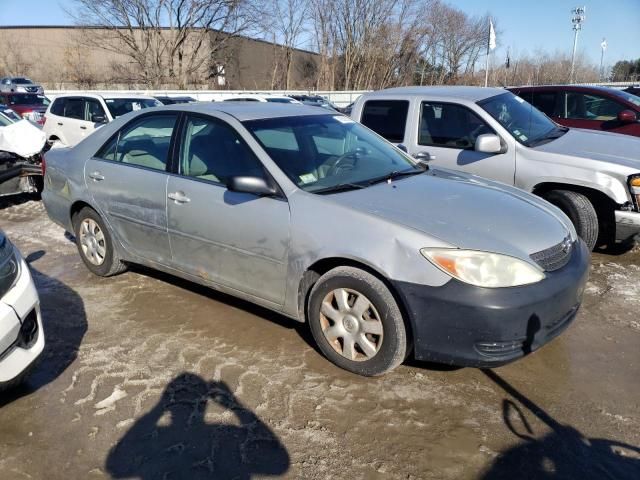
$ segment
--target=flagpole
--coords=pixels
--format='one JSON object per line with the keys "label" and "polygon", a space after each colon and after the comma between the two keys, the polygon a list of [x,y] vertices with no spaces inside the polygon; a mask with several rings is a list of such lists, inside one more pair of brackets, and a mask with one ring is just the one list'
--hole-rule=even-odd
{"label": "flagpole", "polygon": [[485,87],[488,87],[488,83],[489,65],[489,58],[490,50],[489,43],[488,41],[487,48],[486,60],[485,73]]}

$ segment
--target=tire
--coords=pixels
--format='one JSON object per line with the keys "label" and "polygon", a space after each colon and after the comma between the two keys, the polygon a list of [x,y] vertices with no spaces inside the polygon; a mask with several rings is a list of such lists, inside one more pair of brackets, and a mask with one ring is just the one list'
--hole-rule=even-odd
{"label": "tire", "polygon": [[407,333],[401,312],[392,294],[382,281],[370,273],[351,267],[337,267],[322,275],[312,288],[307,309],[307,321],[317,346],[326,357],[337,366],[354,373],[365,376],[375,376],[384,374],[400,365],[406,357],[408,346]]}
{"label": "tire", "polygon": [[[73,224],[76,243],[80,256],[88,269],[93,273],[99,276],[108,277],[124,272],[127,268],[125,263],[121,261],[117,251],[114,247],[112,237],[104,222],[96,211],[90,208],[85,207],[76,214],[73,219]],[[98,257],[90,255],[91,250],[84,251],[83,240],[86,234],[82,230],[84,222],[88,222],[89,226],[97,226],[99,230],[92,232],[94,239],[96,240],[95,249],[98,253]],[[98,231],[102,234],[98,236]]]}
{"label": "tire", "polygon": [[591,201],[584,195],[577,192],[566,190],[553,190],[542,195],[545,199],[562,210],[569,218],[572,222],[579,236],[583,239],[590,250],[593,250],[596,245],[599,234],[599,225],[597,213]]}

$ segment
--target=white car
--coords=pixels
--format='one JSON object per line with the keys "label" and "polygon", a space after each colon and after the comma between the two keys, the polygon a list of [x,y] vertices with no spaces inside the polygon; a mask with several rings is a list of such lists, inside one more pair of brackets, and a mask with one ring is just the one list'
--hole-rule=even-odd
{"label": "white car", "polygon": [[223,101],[230,101],[253,102],[265,102],[276,103],[299,104],[303,104],[300,102],[290,97],[282,95],[271,95],[249,94],[240,95],[224,99]]}
{"label": "white car", "polygon": [[65,94],[56,97],[46,110],[43,128],[46,134],[48,142],[52,144],[58,142],[70,147],[75,145],[102,125],[120,116],[130,112],[152,107],[162,106],[162,103],[153,97],[134,94],[111,94],[107,95],[91,94]]}
{"label": "white car", "polygon": [[4,390],[20,383],[29,372],[44,349],[45,341],[41,318],[39,298],[27,265],[17,250],[0,230],[0,390]]}

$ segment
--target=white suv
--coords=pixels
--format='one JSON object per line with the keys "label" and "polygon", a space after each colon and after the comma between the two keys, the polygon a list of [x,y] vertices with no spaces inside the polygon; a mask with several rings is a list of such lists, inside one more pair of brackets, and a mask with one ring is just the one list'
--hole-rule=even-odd
{"label": "white suv", "polygon": [[67,146],[73,146],[79,142],[103,124],[129,112],[151,107],[162,106],[161,102],[152,97],[133,94],[113,94],[109,95],[87,94],[64,94],[56,97],[47,110],[43,128],[50,143],[59,142]]}
{"label": "white suv", "polygon": [[27,265],[18,251],[0,231],[0,391],[18,384],[31,369],[44,349],[45,342],[41,319],[39,298]]}

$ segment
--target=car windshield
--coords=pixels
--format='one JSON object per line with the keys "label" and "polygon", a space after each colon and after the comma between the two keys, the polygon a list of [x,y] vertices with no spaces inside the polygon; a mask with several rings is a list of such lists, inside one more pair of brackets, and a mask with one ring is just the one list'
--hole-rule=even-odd
{"label": "car windshield", "polygon": [[12,121],[12,122],[19,121],[22,119],[16,112],[9,108],[3,105],[0,105],[0,114],[4,116],[6,118]]}
{"label": "car windshield", "polygon": [[13,83],[18,85],[23,84],[31,84],[33,83],[30,79],[26,78],[14,78],[12,81]]}
{"label": "car windshield", "polygon": [[0,127],[2,127],[10,125],[15,122],[12,120],[8,117],[6,116],[2,110],[0,110]]}
{"label": "car windshield", "polygon": [[636,106],[640,107],[640,96],[635,95],[621,90],[617,91],[615,91],[615,94],[619,96],[628,102],[632,103]]}
{"label": "car windshield", "polygon": [[7,96],[8,104],[11,105],[42,105],[46,106],[50,103],[48,99],[43,95],[29,94],[23,94],[15,93]]}
{"label": "car windshield", "polygon": [[426,169],[399,150],[364,126],[341,115],[312,115],[310,116],[297,116],[247,121],[243,123],[283,172],[300,188],[306,191],[316,193],[326,193],[365,187],[374,183],[402,176],[422,173]]}
{"label": "car windshield", "polygon": [[505,128],[521,144],[532,147],[559,137],[566,132],[566,128],[560,127],[553,122],[543,113],[521,98],[508,92],[478,102],[479,106],[487,112]]}
{"label": "car windshield", "polygon": [[126,114],[132,111],[136,111],[153,107],[162,106],[161,102],[155,99],[125,98],[113,98],[104,100],[113,118],[115,118]]}

